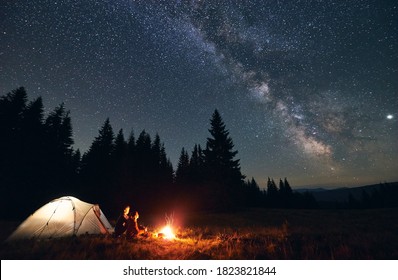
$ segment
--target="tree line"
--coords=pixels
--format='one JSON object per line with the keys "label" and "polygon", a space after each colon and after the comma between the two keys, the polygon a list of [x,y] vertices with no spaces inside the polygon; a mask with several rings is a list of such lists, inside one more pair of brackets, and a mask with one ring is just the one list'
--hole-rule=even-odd
{"label": "tree line", "polygon": [[175,171],[167,155],[164,144],[157,133],[153,138],[144,130],[135,136],[133,129],[126,137],[122,128],[115,133],[108,117],[104,122],[87,151],[82,154],[79,149],[74,149],[72,123],[69,111],[62,103],[45,116],[42,97],[29,101],[25,88],[20,87],[0,97],[0,182],[2,218],[22,219],[49,200],[64,195],[72,195],[88,202],[98,203],[110,217],[115,217],[126,202],[131,204],[138,210],[144,211],[165,212],[173,210],[196,211],[204,210],[219,211],[231,211],[246,207],[317,208],[315,200],[310,194],[301,194],[293,192],[287,179],[280,179],[278,185],[269,177],[266,190],[260,189],[254,178],[249,180],[242,174],[239,160],[232,140],[219,112],[215,110],[210,119],[209,135],[205,148],[196,143],[190,152],[183,147]]}
{"label": "tree line", "polygon": [[353,209],[361,209],[384,208],[389,208],[398,207],[398,183],[389,183],[385,182],[379,184],[377,188],[367,191],[363,189],[359,197],[355,197],[351,192],[348,196],[348,200],[346,204],[341,207],[347,207]]}

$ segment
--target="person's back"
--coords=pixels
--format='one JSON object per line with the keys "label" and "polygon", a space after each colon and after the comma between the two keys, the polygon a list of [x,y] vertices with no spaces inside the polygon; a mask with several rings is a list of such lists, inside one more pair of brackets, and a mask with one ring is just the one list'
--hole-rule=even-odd
{"label": "person's back", "polygon": [[126,206],[123,211],[123,214],[119,216],[115,226],[114,235],[117,237],[121,236],[127,229],[128,224],[130,207],[128,206]]}

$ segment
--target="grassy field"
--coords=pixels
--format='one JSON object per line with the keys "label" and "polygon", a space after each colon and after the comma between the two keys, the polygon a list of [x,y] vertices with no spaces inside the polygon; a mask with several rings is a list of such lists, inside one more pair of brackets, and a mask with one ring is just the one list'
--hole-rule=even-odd
{"label": "grassy field", "polygon": [[[1,259],[139,259],[150,260],[211,259],[215,260],[244,259],[302,259],[306,260],[319,259],[398,259],[398,209],[358,210],[302,210],[268,209],[253,209],[231,214],[215,214],[208,213],[185,215],[175,215],[174,222],[177,239],[169,240],[152,237],[142,237],[131,240],[109,236],[83,236],[42,241],[27,240],[11,243],[2,242],[0,252]],[[3,241],[14,229],[18,223],[2,222],[0,236]],[[164,219],[158,216],[154,218],[148,217],[141,219],[151,230],[156,230],[156,225],[160,225]]]}

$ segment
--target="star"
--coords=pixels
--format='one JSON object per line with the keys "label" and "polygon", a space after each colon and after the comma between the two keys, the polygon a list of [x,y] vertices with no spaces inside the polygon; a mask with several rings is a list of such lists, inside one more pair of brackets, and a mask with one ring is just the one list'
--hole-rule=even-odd
{"label": "star", "polygon": [[209,119],[215,108],[220,112],[234,142],[243,171],[247,178],[253,177],[264,187],[268,177],[288,177],[295,187],[318,184],[348,186],[398,180],[398,148],[395,143],[398,136],[398,126],[394,125],[398,102],[396,74],[398,70],[398,27],[396,23],[398,7],[393,1],[262,1],[258,0],[240,1],[104,1],[88,0],[73,4],[65,0],[54,1],[44,6],[43,0],[1,1],[2,24],[0,28],[0,97],[20,86],[25,86],[30,100],[42,96],[46,114],[63,102],[72,119],[75,148],[85,153],[97,135],[99,129],[108,116],[115,132],[122,128],[126,135],[134,131],[137,136],[143,129],[152,136],[158,133],[175,168],[182,148],[191,151],[195,144],[204,145],[208,136]]}

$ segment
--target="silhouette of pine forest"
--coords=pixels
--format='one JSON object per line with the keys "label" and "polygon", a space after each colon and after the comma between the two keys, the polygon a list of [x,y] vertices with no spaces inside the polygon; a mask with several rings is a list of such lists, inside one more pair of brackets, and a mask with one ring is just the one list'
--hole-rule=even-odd
{"label": "silhouette of pine forest", "polygon": [[42,97],[29,101],[25,88],[20,87],[0,97],[0,170],[1,214],[3,219],[22,219],[50,200],[63,195],[72,195],[88,202],[99,203],[109,217],[115,217],[126,202],[138,210],[151,212],[180,210],[189,211],[209,210],[214,211],[232,211],[249,207],[288,208],[312,208],[317,207],[315,200],[310,193],[302,194],[293,192],[286,178],[277,183],[269,177],[266,190],[260,189],[254,178],[248,179],[242,174],[239,161],[233,142],[219,112],[215,110],[210,120],[209,134],[204,148],[197,144],[189,151],[182,147],[177,167],[173,168],[159,135],[151,136],[144,130],[136,135],[131,131],[127,136],[122,129],[115,131],[109,119],[105,120],[88,150],[82,154],[79,149],[74,149],[72,122],[69,112],[62,103],[45,116]]}

